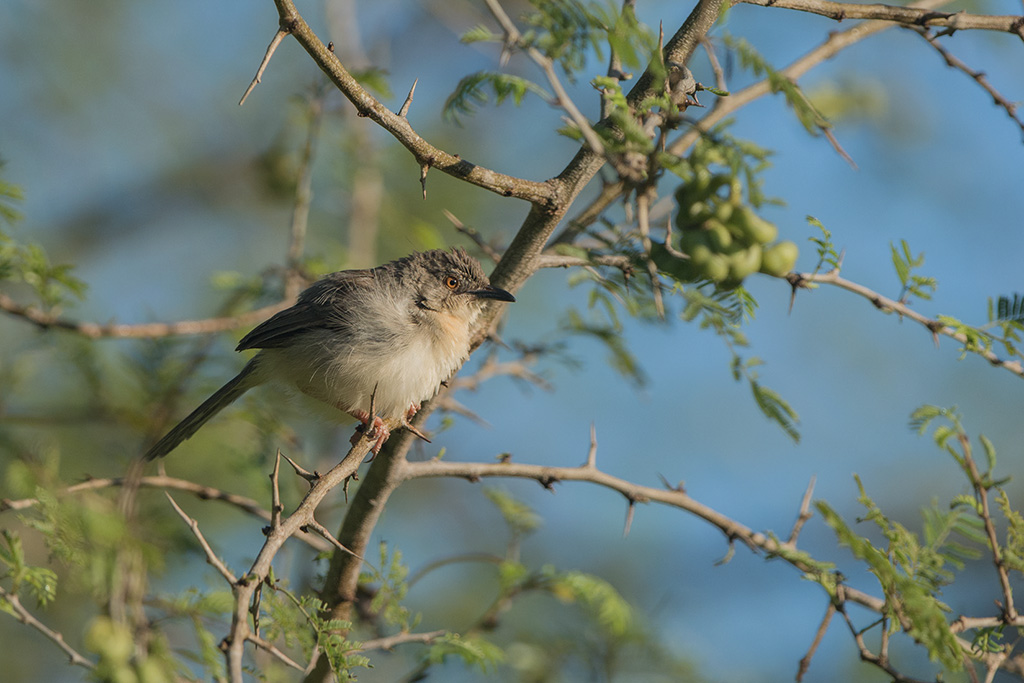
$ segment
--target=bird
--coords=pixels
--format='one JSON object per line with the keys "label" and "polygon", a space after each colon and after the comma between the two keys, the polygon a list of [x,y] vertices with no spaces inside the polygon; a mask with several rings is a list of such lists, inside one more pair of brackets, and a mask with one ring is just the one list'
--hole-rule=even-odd
{"label": "bird", "polygon": [[356,418],[375,439],[371,449],[375,456],[391,434],[387,423],[397,423],[426,439],[410,422],[425,400],[432,398],[469,356],[472,326],[487,301],[514,302],[516,298],[508,291],[491,285],[479,262],[462,248],[418,252],[371,269],[344,270],[325,275],[302,292],[294,305],[273,315],[240,339],[235,351],[259,350],[243,369],[146,451],[144,460],[153,460],[167,455],[228,405],[256,386],[273,382],[303,393]]}

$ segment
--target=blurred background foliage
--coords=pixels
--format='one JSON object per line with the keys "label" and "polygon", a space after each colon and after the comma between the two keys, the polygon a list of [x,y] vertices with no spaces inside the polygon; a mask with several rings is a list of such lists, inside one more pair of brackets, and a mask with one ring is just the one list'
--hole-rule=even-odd
{"label": "blurred background foliage", "polygon": [[[509,241],[529,208],[431,171],[423,199],[416,165],[405,150],[350,109],[294,42],[286,40],[245,106],[236,106],[278,22],[273,3],[12,1],[0,6],[0,123],[3,292],[81,320],[131,322],[187,320],[238,313],[279,297],[297,179],[311,121],[318,124],[304,269],[310,274],[370,265],[420,249],[466,243],[443,216],[446,209],[498,246]],[[733,351],[709,332],[679,320],[685,301],[669,297],[667,323],[656,322],[642,296],[609,319],[577,272],[540,272],[519,292],[501,332],[508,343],[550,348],[535,368],[551,389],[500,377],[459,398],[490,424],[434,418],[446,430],[412,456],[485,461],[509,452],[520,462],[574,466],[585,459],[594,423],[601,469],[645,485],[682,481],[693,497],[754,528],[787,535],[810,475],[817,476],[816,495],[850,523],[863,513],[853,472],[889,519],[920,530],[922,508],[970,491],[954,463],[906,426],[920,404],[958,405],[969,434],[985,433],[1000,449],[1003,474],[1015,474],[1020,454],[1020,378],[958,353],[948,338],[937,349],[926,332],[837,289],[801,292],[789,313],[790,287],[780,280],[754,274],[745,286],[761,307],[742,330],[759,375],[799,414],[799,443],[762,416],[745,385],[732,380]],[[478,663],[506,680],[790,680],[813,637],[828,600],[789,567],[742,551],[718,567],[728,547],[717,531],[672,509],[641,505],[625,538],[622,498],[596,487],[561,484],[555,497],[532,482],[506,481],[499,488],[425,479],[402,487],[376,532],[413,572],[403,604],[423,618],[417,629],[470,629],[512,585],[520,593],[487,636],[507,649],[501,663],[477,652]],[[903,293],[891,247],[905,240],[939,286],[914,309],[984,325],[988,298],[1020,291],[1024,166],[1019,129],[971,80],[952,70],[915,33],[895,28],[850,48],[800,82],[856,164],[853,170],[822,137],[810,136],[781,96],[762,98],[740,111],[728,133],[772,152],[758,179],[767,198],[761,213],[801,247],[800,270],[817,264],[808,213],[820,219],[844,254],[843,275],[896,299]],[[41,497],[37,512],[3,512],[5,528],[19,529],[26,561],[54,569],[58,597],[36,613],[81,651],[101,654],[116,671],[122,633],[96,616],[110,586],[148,592],[147,608],[167,614],[165,660],[179,647],[196,653],[195,673],[217,670],[225,604],[216,578],[160,491],[140,492],[136,526],[126,530],[115,495],[97,490],[63,502],[41,492],[90,477],[120,476],[145,442],[237,371],[243,361],[230,350],[244,329],[214,336],[94,341],[0,316],[0,497]],[[467,73],[498,70],[499,45],[457,39],[491,20],[478,3],[327,0],[301,9],[340,58],[395,110],[418,77],[409,121],[433,144],[483,166],[539,181],[558,173],[578,147],[560,129],[562,113],[537,97],[482,103],[454,122],[441,114]],[[344,449],[351,429],[311,417],[307,406],[263,390],[209,425],[166,463],[171,474],[269,502],[267,474],[278,446],[309,469],[328,467]],[[711,35],[741,35],[766,62],[781,67],[826,38],[833,22],[794,12],[739,5]],[[248,565],[261,539],[259,522],[229,506],[177,496],[234,570]],[[0,620],[7,680],[80,680],[48,641],[11,619]],[[1024,75],[1018,38],[966,30],[950,39],[951,48],[1014,98]],[[885,680],[859,661],[848,633],[834,627],[826,635],[809,674],[811,680]],[[991,566],[978,561],[942,593],[953,614],[990,613],[995,588]],[[801,536],[801,548],[839,565],[853,586],[878,588],[817,518]],[[424,651],[412,648],[375,656],[362,680],[395,680],[418,666]],[[324,569],[296,543],[275,564],[298,592]],[[608,65],[591,54],[568,89],[587,117],[598,119],[598,96],[588,82]],[[677,27],[691,9],[686,3],[640,2],[636,15],[649,26]],[[150,567],[149,586],[119,586],[127,556]],[[755,79],[719,45],[731,91]],[[437,677],[475,681],[482,673],[449,658]],[[514,56],[503,72],[542,82],[529,60]],[[901,662],[930,671],[925,652],[895,644]],[[318,520],[334,529],[345,507],[341,492]],[[506,497],[524,504],[539,522],[523,528]],[[285,506],[299,500],[305,483],[284,479]],[[700,51],[691,66],[699,82],[715,82]],[[996,14],[1020,11],[1011,3],[985,2],[973,10]],[[503,562],[433,563],[480,552]],[[45,547],[25,524],[48,530],[58,541]],[[518,18],[530,5],[509,1],[507,13]],[[272,681],[285,676],[270,662],[261,662]],[[1011,501],[1024,494],[1010,481]]]}

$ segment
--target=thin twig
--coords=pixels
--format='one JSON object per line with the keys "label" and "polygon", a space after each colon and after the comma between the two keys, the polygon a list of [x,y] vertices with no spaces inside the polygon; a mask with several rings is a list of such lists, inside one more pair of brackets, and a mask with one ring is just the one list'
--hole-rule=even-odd
{"label": "thin twig", "polygon": [[810,505],[816,481],[816,477],[812,475],[809,483],[801,502],[799,514],[791,532],[790,536],[785,545],[791,548],[796,547],[798,537],[803,526],[812,516]]}
{"label": "thin twig", "polygon": [[[604,145],[591,124],[580,111],[563,87],[555,69],[553,61],[534,46],[526,46],[525,52],[543,72],[555,94],[556,102],[569,116],[573,124],[578,128],[590,150],[598,156],[604,156]],[[518,45],[521,35],[518,29],[497,0],[485,0],[486,5],[505,33],[505,42],[509,45]]]}
{"label": "thin twig", "polygon": [[95,664],[68,644],[61,633],[48,627],[31,614],[22,604],[17,594],[8,591],[0,585],[0,599],[14,616],[19,621],[43,634],[47,638],[56,644],[68,657],[71,664],[90,669],[95,668]]}
{"label": "thin twig", "polygon": [[261,82],[262,75],[275,51],[280,43],[289,33],[286,29],[279,28],[269,45],[256,73],[239,102],[239,106],[243,105],[249,95],[257,84]]}
{"label": "thin twig", "polygon": [[469,237],[477,246],[490,260],[496,264],[501,261],[501,255],[491,245],[487,243],[479,232],[470,226],[466,225],[450,211],[447,209],[443,209],[443,214],[452,224],[455,230]]}
{"label": "thin twig", "polygon": [[651,280],[654,304],[658,317],[664,320],[666,315],[662,292],[662,284],[658,274],[658,269],[652,257],[652,243],[650,238],[649,215],[649,208],[650,194],[646,191],[636,196],[637,216],[637,222],[640,230],[641,240],[644,250],[646,266]]}
{"label": "thin twig", "polygon": [[262,649],[266,651],[285,664],[290,667],[304,672],[306,667],[297,663],[272,643],[255,634],[248,634],[247,640]]}
{"label": "thin twig", "polygon": [[314,519],[305,526],[313,529],[322,536],[336,548],[366,563],[366,560],[349,549],[342,544],[320,523]]}
{"label": "thin twig", "polygon": [[969,438],[961,432],[958,437],[962,453],[962,460],[975,492],[980,511],[979,515],[982,519],[992,555],[992,560],[997,572],[1003,596],[1002,610],[1006,621],[1013,622],[1018,616],[1009,579],[1009,572],[1002,555],[996,529],[991,514],[988,497],[989,486],[985,483],[978,469],[972,454],[972,449]]}
{"label": "thin twig", "polygon": [[986,359],[991,365],[1005,369],[1020,377],[1024,377],[1024,365],[1019,361],[1003,360],[991,350],[973,346],[965,335],[935,319],[929,318],[915,311],[905,304],[882,295],[862,285],[842,278],[836,269],[825,273],[792,273],[786,278],[794,288],[806,287],[808,283],[829,284],[854,293],[866,298],[877,308],[885,312],[893,312],[920,324],[927,329],[935,336],[940,335],[949,337],[963,344],[963,348]]}
{"label": "thin twig", "polygon": [[[256,500],[190,481],[165,475],[143,476],[138,483],[140,487],[177,490],[189,493],[202,500],[214,500],[223,502],[238,508],[245,512],[268,522],[271,520],[271,513],[262,507]],[[124,478],[92,478],[84,482],[66,487],[57,493],[58,498],[83,492],[119,487],[125,484]],[[22,510],[37,506],[40,502],[38,498],[15,499],[0,499],[0,512],[11,510]],[[315,535],[307,533],[300,533],[297,538],[321,553],[331,547],[323,540]],[[292,462],[287,456],[282,457]]]}
{"label": "thin twig", "polygon": [[547,206],[554,198],[556,188],[548,183],[531,181],[503,174],[472,163],[431,145],[414,130],[407,119],[392,111],[368,92],[317,36],[296,8],[293,0],[275,0],[281,26],[287,26],[289,31],[320,68],[352,103],[359,114],[370,119],[387,131],[412,153],[420,166],[436,168],[449,175],[507,197],[514,197]]}
{"label": "thin twig", "polygon": [[963,12],[937,12],[912,6],[897,6],[881,4],[858,4],[825,0],[735,0],[736,5],[741,3],[768,7],[797,10],[820,15],[839,21],[854,19],[876,20],[911,26],[948,28],[953,31],[966,30],[986,30],[1011,33],[1024,37],[1024,17],[1017,15],[986,15]]}
{"label": "thin twig", "polygon": [[948,51],[938,40],[938,36],[929,30],[916,26],[912,29],[926,40],[939,54],[943,58],[947,65],[964,73],[982,87],[993,100],[996,105],[1004,109],[1012,120],[1024,131],[1024,121],[1017,114],[1018,104],[1010,101],[1005,97],[989,83],[984,72],[974,70],[961,60]]}
{"label": "thin twig", "polygon": [[594,422],[592,422],[590,428],[590,442],[585,467],[592,468],[596,468],[597,443],[596,434],[596,427]]}
{"label": "thin twig", "polygon": [[199,528],[198,522],[183,511],[170,494],[165,492],[165,495],[178,515],[183,519],[199,542],[204,551],[208,563],[220,572],[223,577],[227,580],[229,584],[233,584],[237,581],[237,577],[231,572],[215,553],[203,535]]}
{"label": "thin twig", "polygon": [[711,39],[706,36],[701,39],[701,44],[710,63],[715,79],[716,88],[724,91],[728,91],[727,83],[724,70],[718,58]]}
{"label": "thin twig", "polygon": [[306,138],[298,166],[294,202],[290,224],[289,239],[286,261],[287,268],[284,295],[285,300],[294,300],[306,282],[302,270],[302,256],[304,251],[309,215],[312,199],[312,186],[313,164],[323,117],[325,90],[321,90],[309,99],[309,120]]}
{"label": "thin twig", "polygon": [[806,654],[800,661],[798,671],[796,678],[797,683],[801,683],[811,663],[813,657],[827,630],[832,618],[836,612],[836,608],[834,603],[830,601],[828,607],[811,645]]}
{"label": "thin twig", "polygon": [[398,645],[408,643],[423,643],[428,644],[447,633],[443,630],[437,630],[437,631],[414,633],[407,632],[385,637],[365,641],[361,643],[357,651],[363,652],[374,650],[390,650]]}
{"label": "thin twig", "polygon": [[280,449],[278,449],[275,460],[274,467],[270,476],[272,491],[272,498],[270,528],[272,529],[280,526],[281,515],[283,511],[283,507],[281,503],[279,480],[280,467],[280,463],[282,456]]}
{"label": "thin twig", "polygon": [[205,319],[164,323],[121,324],[100,324],[67,319],[54,312],[49,312],[30,305],[21,305],[4,293],[0,293],[0,310],[24,319],[44,329],[58,329],[75,333],[91,339],[110,338],[157,338],[214,333],[243,327],[263,320],[291,305],[291,300],[282,301],[238,315]]}
{"label": "thin twig", "polygon": [[[326,495],[349,478],[358,468],[364,456],[370,449],[372,442],[365,430],[342,460],[313,484],[293,513],[282,520],[278,526],[268,530],[265,542],[249,570],[242,579],[234,583],[232,622],[228,636],[224,640],[224,648],[230,680],[234,683],[242,683],[244,671],[243,663],[244,645],[252,631],[249,625],[249,605],[256,590],[268,576],[274,558],[287,540],[313,521],[314,512]],[[393,427],[397,427],[398,422],[394,421]]]}

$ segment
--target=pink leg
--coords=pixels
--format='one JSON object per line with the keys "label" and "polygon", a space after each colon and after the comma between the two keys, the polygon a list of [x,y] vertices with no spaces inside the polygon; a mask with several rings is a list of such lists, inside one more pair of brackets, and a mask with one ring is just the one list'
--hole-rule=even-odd
{"label": "pink leg", "polygon": [[[383,445],[388,439],[390,435],[390,431],[379,416],[375,416],[371,426],[369,414],[366,411],[359,410],[349,413],[363,424],[363,432],[367,434],[371,438],[375,438],[371,451],[374,455],[378,454]],[[362,437],[358,432],[351,438],[351,443],[354,444]]]}

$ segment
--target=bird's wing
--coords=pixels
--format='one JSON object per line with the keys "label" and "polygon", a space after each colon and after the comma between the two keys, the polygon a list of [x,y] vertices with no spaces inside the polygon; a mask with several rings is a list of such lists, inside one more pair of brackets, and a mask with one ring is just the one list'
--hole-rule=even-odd
{"label": "bird's wing", "polygon": [[278,348],[288,346],[295,336],[313,329],[324,329],[336,326],[343,317],[338,315],[338,308],[353,290],[371,285],[374,278],[371,270],[348,270],[330,274],[315,283],[302,293],[294,306],[279,312],[256,327],[241,339],[235,351],[258,348]]}

